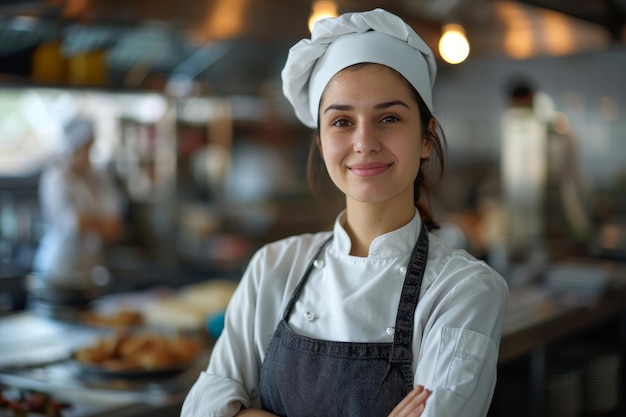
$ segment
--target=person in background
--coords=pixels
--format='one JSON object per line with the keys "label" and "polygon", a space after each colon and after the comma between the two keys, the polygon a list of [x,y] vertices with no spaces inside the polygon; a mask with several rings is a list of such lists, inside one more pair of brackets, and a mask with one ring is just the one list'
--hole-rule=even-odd
{"label": "person in background", "polygon": [[123,233],[121,198],[108,173],[93,166],[90,159],[90,151],[94,141],[94,127],[90,120],[83,118],[75,118],[67,123],[64,128],[64,141],[59,158],[42,173],[39,185],[40,203],[46,230],[38,248],[32,269],[46,279],[72,285],[81,285],[86,283],[62,281],[88,276],[92,268],[104,265],[103,252],[104,247],[119,240]]}
{"label": "person in background", "polygon": [[509,94],[509,104],[502,117],[502,140],[500,164],[502,183],[502,200],[506,218],[506,240],[508,255],[513,263],[525,263],[536,252],[543,250],[545,231],[545,214],[543,210],[545,198],[544,190],[547,170],[547,130],[544,122],[533,109],[533,91],[526,82],[518,81],[512,85]]}
{"label": "person in background", "polygon": [[426,205],[431,163],[443,170],[445,139],[433,112],[432,91],[437,66],[430,48],[400,17],[379,8],[368,12],[350,13],[317,22],[310,40],[304,39],[291,48],[283,72],[283,90],[300,120],[315,131],[309,170],[320,156],[332,181],[345,196],[346,207],[338,214],[333,230],[295,236],[267,244],[254,254],[226,310],[225,326],[214,347],[207,370],[201,373],[186,397],[180,414],[185,417],[228,416],[368,416],[486,417],[495,388],[499,342],[508,299],[507,282],[490,267],[463,251],[453,249],[429,232],[437,226]]}

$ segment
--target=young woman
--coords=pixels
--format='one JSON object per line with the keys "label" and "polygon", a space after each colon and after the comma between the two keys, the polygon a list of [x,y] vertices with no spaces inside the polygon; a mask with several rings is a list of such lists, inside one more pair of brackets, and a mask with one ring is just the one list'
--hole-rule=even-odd
{"label": "young woman", "polygon": [[338,215],[332,231],[291,237],[262,247],[253,257],[227,309],[225,329],[216,343],[209,365],[191,389],[182,408],[182,416],[394,416],[486,416],[495,386],[498,348],[508,295],[505,281],[488,266],[462,251],[454,251],[428,232],[436,224],[422,202],[425,184],[424,165],[433,159],[443,164],[444,143],[432,111],[432,88],[436,70],[432,52],[410,27],[396,16],[378,8],[369,12],[348,14],[318,22],[310,40],[302,40],[291,49],[283,74],[284,92],[302,123],[316,130],[313,152],[319,153],[334,184],[345,195],[346,209]]}

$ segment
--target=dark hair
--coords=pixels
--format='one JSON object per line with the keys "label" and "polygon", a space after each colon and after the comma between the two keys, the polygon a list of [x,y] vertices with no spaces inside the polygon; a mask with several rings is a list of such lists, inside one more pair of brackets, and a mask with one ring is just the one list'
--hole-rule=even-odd
{"label": "dark hair", "polygon": [[[430,186],[442,177],[445,167],[445,155],[447,143],[444,133],[439,122],[434,116],[414,87],[398,72],[390,68],[394,73],[404,81],[418,105],[421,122],[421,128],[424,140],[432,144],[432,152],[429,158],[422,159],[417,177],[414,181],[414,197],[415,205],[419,210],[422,220],[429,230],[439,229],[439,224],[434,220],[430,205]],[[325,173],[328,178],[327,170],[322,169],[323,164],[318,144],[319,132],[319,117],[318,115],[317,127],[310,146],[307,164],[307,181],[314,195],[323,200],[323,195],[319,192],[320,176]],[[425,165],[434,170],[435,174],[432,178],[425,173]],[[360,68],[368,63],[354,65],[347,68]]]}
{"label": "dark hair", "polygon": [[524,77],[519,76],[509,82],[507,86],[507,95],[508,100],[512,103],[532,103],[532,100],[535,93],[535,88],[532,82]]}

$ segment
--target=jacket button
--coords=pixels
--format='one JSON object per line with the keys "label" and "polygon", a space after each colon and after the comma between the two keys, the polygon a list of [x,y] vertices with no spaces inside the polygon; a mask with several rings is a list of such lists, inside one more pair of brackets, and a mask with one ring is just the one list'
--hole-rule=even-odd
{"label": "jacket button", "polygon": [[315,314],[313,312],[307,311],[308,312],[304,313],[304,318],[308,321],[313,321],[315,318]]}
{"label": "jacket button", "polygon": [[321,269],[324,265],[324,261],[320,260],[316,260],[313,262],[313,266],[318,269]]}
{"label": "jacket button", "polygon": [[386,329],[386,333],[391,336],[393,336],[395,333],[395,328],[393,327],[389,327]]}
{"label": "jacket button", "polygon": [[399,269],[400,274],[405,275],[407,271],[407,267],[405,266],[401,267]]}

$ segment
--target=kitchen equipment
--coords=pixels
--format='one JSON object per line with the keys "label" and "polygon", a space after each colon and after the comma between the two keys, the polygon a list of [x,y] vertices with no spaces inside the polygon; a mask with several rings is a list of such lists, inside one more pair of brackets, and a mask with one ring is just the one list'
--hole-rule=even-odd
{"label": "kitchen equipment", "polygon": [[27,275],[25,283],[26,289],[26,307],[41,316],[65,320],[74,321],[82,311],[86,310],[92,301],[105,292],[109,277],[103,280],[102,275],[109,273],[102,270],[97,270],[87,275],[83,273],[67,274],[61,278],[48,276],[44,274],[34,273]]}
{"label": "kitchen equipment", "polygon": [[26,281],[26,288],[30,295],[45,301],[52,303],[68,305],[81,305],[89,302],[99,295],[105,292],[110,280],[110,276],[107,269],[101,266],[92,268],[89,272],[66,273],[62,276],[53,276],[46,274],[34,272],[28,274]]}

